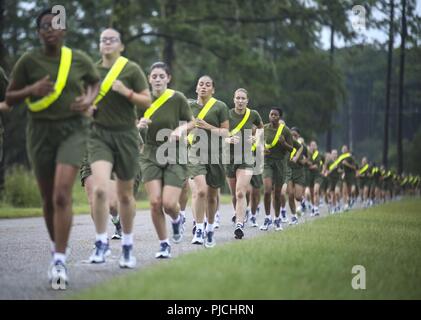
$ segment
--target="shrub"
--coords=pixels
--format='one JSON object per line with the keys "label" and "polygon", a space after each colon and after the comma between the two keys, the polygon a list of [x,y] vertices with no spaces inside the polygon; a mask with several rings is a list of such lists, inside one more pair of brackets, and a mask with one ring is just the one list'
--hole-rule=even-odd
{"label": "shrub", "polygon": [[38,186],[35,177],[33,173],[22,166],[14,166],[6,172],[4,190],[4,201],[15,207],[37,207],[41,206],[41,199]]}

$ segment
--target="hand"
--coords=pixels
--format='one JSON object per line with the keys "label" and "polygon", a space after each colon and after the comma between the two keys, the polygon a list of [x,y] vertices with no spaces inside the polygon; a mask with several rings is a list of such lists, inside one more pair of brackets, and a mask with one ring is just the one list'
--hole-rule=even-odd
{"label": "hand", "polygon": [[179,127],[177,128],[173,131],[172,132],[170,135],[169,140],[171,142],[175,141],[179,141],[181,136],[182,136],[183,132],[184,131],[180,128],[182,127]]}
{"label": "hand", "polygon": [[248,141],[253,145],[255,142],[256,144],[257,139],[255,135],[254,137],[253,135],[249,137]]}
{"label": "hand", "polygon": [[231,144],[235,144],[239,143],[240,140],[238,136],[231,136],[233,137],[228,137],[224,139],[226,143]]}
{"label": "hand", "polygon": [[195,119],[195,127],[198,128],[204,129],[211,130],[213,127],[205,121],[201,119]]}
{"label": "hand", "polygon": [[294,156],[291,161],[294,163],[297,163],[298,159],[298,157],[296,156]]}
{"label": "hand", "polygon": [[117,92],[121,94],[122,95],[127,97],[130,91],[120,80],[116,80],[113,82],[112,89],[112,90]]}
{"label": "hand", "polygon": [[43,97],[48,95],[53,92],[54,92],[54,83],[48,79],[51,77],[48,75],[34,83],[30,88],[30,91],[31,95],[39,97]]}
{"label": "hand", "polygon": [[149,119],[145,118],[140,118],[142,119],[138,121],[137,126],[138,129],[148,128],[148,125],[153,122]]}
{"label": "hand", "polygon": [[12,108],[8,105],[7,105],[5,101],[1,102],[0,103],[0,112],[10,112]]}
{"label": "hand", "polygon": [[91,105],[91,101],[87,101],[86,96],[87,95],[81,95],[80,97],[79,95],[71,105],[70,108],[72,111],[79,112],[83,112],[87,111],[90,107]]}
{"label": "hand", "polygon": [[83,115],[87,117],[92,117],[97,109],[98,108],[94,105],[91,105],[87,110],[83,112]]}

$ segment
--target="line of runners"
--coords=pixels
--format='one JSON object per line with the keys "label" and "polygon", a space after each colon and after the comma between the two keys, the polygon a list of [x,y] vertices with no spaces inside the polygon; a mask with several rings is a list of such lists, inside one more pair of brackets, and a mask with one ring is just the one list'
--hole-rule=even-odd
{"label": "line of runners", "polygon": [[[330,212],[334,213],[351,208],[360,194],[365,206],[378,203],[399,194],[420,192],[420,177],[398,176],[391,171],[368,163],[365,157],[359,165],[345,145],[340,156],[336,150],[323,154],[318,150],[316,141],[311,141],[307,147],[297,127],[289,128],[279,107],[270,108],[269,123],[264,124],[258,112],[249,107],[249,94],[243,87],[236,90],[233,98],[234,108],[229,109],[225,103],[215,98],[215,83],[211,77],[206,75],[199,78],[196,87],[197,99],[187,100],[181,92],[167,88],[172,78],[170,71],[162,61],[152,65],[147,78],[139,65],[120,55],[124,49],[118,30],[106,29],[101,33],[99,46],[102,57],[95,65],[85,53],[64,46],[65,31],[52,28],[53,15],[50,10],[44,10],[37,19],[37,28],[43,47],[25,53],[14,66],[6,93],[6,104],[13,106],[25,101],[29,109],[27,134],[28,152],[42,196],[44,217],[51,241],[52,261],[48,269],[48,276],[55,289],[57,283],[67,283],[66,252],[72,221],[72,189],[80,166],[80,176],[87,193],[96,232],[93,252],[89,259],[93,263],[104,263],[110,253],[107,226],[110,214],[117,229],[113,237],[122,240],[122,250],[119,265],[123,268],[134,268],[136,264],[133,246],[133,222],[135,214],[135,194],[139,184],[143,182],[149,199],[153,223],[160,243],[155,258],[169,258],[171,254],[171,243],[179,243],[183,238],[188,189],[191,189],[194,226],[192,244],[203,245],[208,248],[215,246],[215,229],[219,227],[219,190],[227,182],[231,191],[233,207],[234,238],[244,238],[244,223],[249,219],[252,226],[258,227],[256,215],[259,208],[260,192],[263,187],[265,218],[260,230],[267,230],[273,224],[276,230],[282,230],[282,223],[288,222],[286,211],[287,199],[290,209],[290,224],[298,224],[298,211],[310,209],[312,215],[318,216],[321,199],[330,207]],[[166,215],[170,217],[172,228],[171,242],[166,227]],[[166,143],[176,151],[160,152]],[[224,153],[229,162],[222,161]]]}

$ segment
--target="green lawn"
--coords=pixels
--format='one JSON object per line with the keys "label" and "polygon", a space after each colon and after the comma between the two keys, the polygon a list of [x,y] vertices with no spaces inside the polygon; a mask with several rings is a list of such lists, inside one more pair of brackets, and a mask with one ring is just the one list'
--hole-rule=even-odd
{"label": "green lawn", "polygon": [[[171,261],[162,261],[160,266],[155,265],[134,273],[117,278],[74,297],[78,299],[287,299],[421,299],[421,200],[410,199],[381,206],[363,211],[354,211],[324,218],[276,233],[271,232],[255,239],[236,241],[208,250],[187,254]],[[355,275],[351,272],[353,265],[363,265],[366,270],[366,290],[354,290],[350,284]]]}

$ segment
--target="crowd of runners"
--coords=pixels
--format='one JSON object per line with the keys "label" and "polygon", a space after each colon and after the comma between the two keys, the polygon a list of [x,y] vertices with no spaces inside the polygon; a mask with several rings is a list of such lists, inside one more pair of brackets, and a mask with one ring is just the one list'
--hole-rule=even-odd
{"label": "crowd of runners", "polygon": [[[164,62],[156,62],[151,66],[147,76],[136,63],[122,56],[124,45],[117,30],[105,29],[98,40],[102,59],[95,64],[83,51],[64,47],[65,31],[52,28],[52,10],[45,10],[37,17],[37,29],[43,47],[29,51],[22,56],[13,68],[1,107],[5,110],[24,101],[28,105],[27,147],[42,197],[44,217],[51,242],[52,260],[47,272],[51,283],[67,282],[66,253],[72,221],[72,188],[79,174],[87,195],[96,232],[92,236],[94,246],[90,263],[105,263],[110,252],[109,239],[121,239],[120,268],[135,268],[136,262],[133,245],[133,223],[135,215],[135,195],[140,184],[144,184],[150,205],[152,220],[158,239],[156,258],[171,258],[171,246],[190,236],[192,245],[215,246],[220,222],[220,190],[227,184],[231,192],[233,209],[233,238],[242,239],[245,235],[244,223],[263,231],[283,229],[283,224],[297,225],[303,213],[318,217],[320,206],[325,205],[331,214],[350,210],[358,200],[363,207],[368,207],[405,195],[419,195],[421,177],[401,174],[363,158],[359,161],[347,146],[325,152],[320,151],[315,140],[306,141],[298,128],[285,121],[281,106],[272,106],[268,115],[263,115],[249,105],[250,93],[242,87],[233,92],[233,101],[226,103],[215,97],[216,84],[210,75],[203,75],[197,80],[196,89],[197,97],[188,100],[183,93],[169,88],[172,73]],[[193,217],[186,217],[185,211],[190,194]],[[116,228],[113,236],[106,233],[110,217]],[[264,218],[258,221],[257,216],[263,194]],[[166,221],[167,215],[173,228],[168,233]],[[269,122],[264,124],[261,116],[268,117]],[[191,225],[192,231],[184,232]]]}

